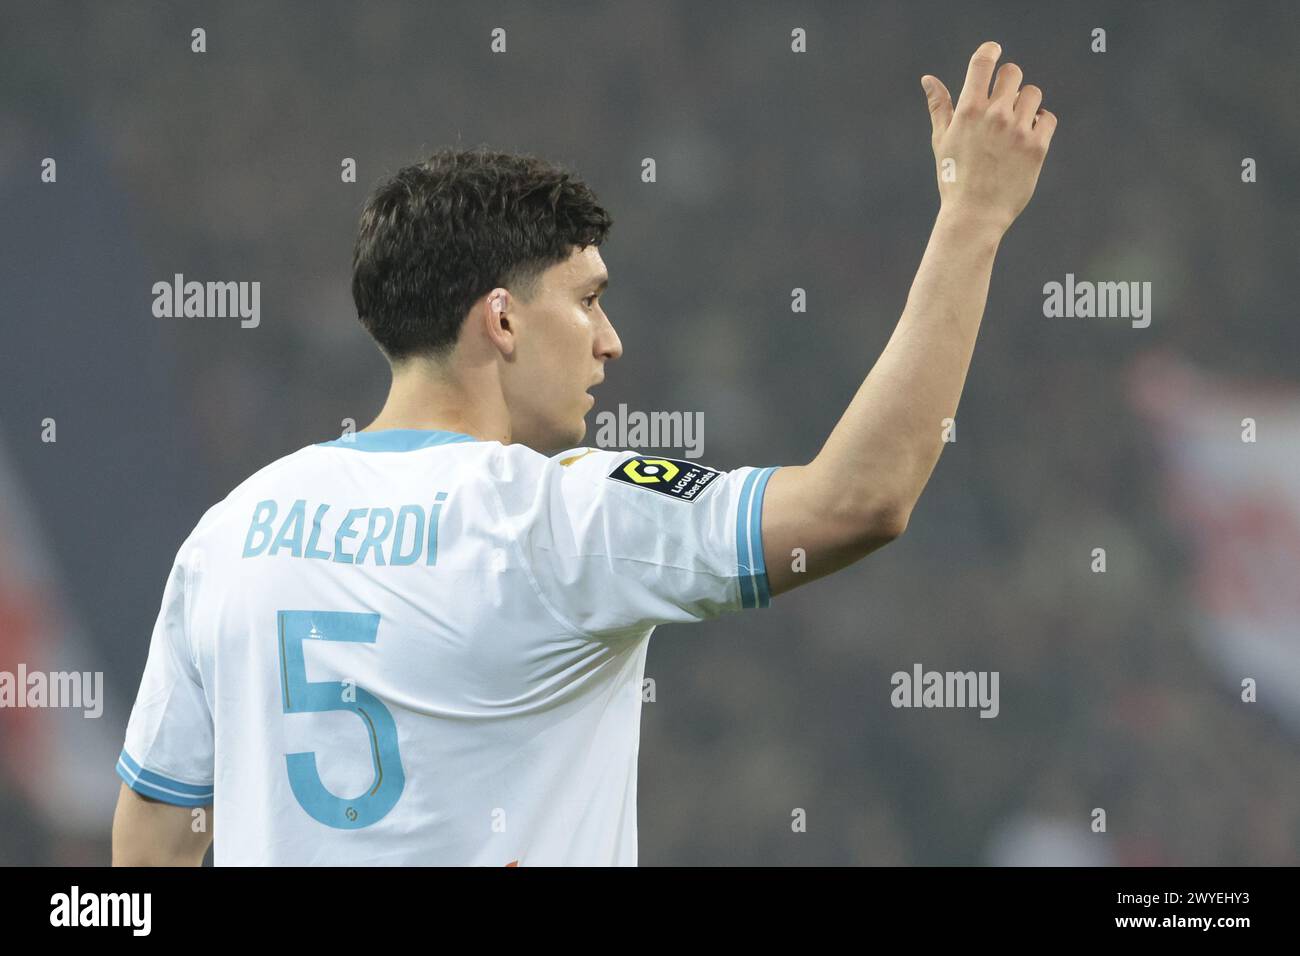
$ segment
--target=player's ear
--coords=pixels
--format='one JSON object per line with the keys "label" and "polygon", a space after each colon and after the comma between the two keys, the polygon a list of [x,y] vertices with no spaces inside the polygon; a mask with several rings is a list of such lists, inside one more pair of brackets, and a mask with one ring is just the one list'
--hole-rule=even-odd
{"label": "player's ear", "polygon": [[505,356],[512,356],[516,345],[516,330],[511,319],[512,303],[510,293],[505,288],[495,288],[485,296],[479,311],[479,318],[489,341]]}

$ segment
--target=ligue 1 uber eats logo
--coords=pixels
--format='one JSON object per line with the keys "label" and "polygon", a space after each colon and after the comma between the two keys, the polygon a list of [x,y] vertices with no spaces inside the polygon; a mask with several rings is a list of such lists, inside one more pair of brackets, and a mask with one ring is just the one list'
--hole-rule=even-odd
{"label": "ligue 1 uber eats logo", "polygon": [[694,501],[722,472],[687,461],[671,459],[637,456],[617,466],[608,477],[612,479],[688,502]]}

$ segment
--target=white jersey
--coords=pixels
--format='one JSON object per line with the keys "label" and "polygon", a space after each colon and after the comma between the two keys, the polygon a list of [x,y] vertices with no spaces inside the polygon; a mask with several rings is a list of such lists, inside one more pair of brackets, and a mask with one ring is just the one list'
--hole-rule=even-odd
{"label": "white jersey", "polygon": [[760,533],[763,495],[772,467],[721,472],[687,461],[581,448],[555,456],[445,431],[393,430],[361,433],[297,451],[257,472],[206,514],[176,554],[117,768],[128,785],[145,796],[179,806],[214,806],[214,863],[222,865],[636,865],[636,787],[642,686],[648,640],[656,624],[695,621],[770,602]]}

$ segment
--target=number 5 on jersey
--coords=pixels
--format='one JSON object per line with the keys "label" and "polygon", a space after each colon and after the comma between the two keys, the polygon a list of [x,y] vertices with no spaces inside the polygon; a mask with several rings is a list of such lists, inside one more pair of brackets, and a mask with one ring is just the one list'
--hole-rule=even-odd
{"label": "number 5 on jersey", "polygon": [[321,823],[338,829],[358,829],[377,823],[395,806],[404,788],[404,774],[399,753],[396,727],[390,711],[378,698],[363,689],[335,681],[307,681],[303,642],[317,640],[375,644],[380,618],[377,613],[284,610],[278,611],[279,643],[284,711],[287,715],[341,710],[353,712],[363,721],[370,745],[374,777],[370,786],[355,798],[340,798],[325,788],[317,769],[316,751],[286,754],[288,773],[293,795],[308,814]]}

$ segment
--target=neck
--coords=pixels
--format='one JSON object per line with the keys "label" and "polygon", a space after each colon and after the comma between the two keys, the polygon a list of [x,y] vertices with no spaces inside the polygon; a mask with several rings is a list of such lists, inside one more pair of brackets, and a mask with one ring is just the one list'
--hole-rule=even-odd
{"label": "neck", "polygon": [[392,381],[387,399],[378,416],[364,431],[400,429],[443,430],[470,435],[481,440],[509,443],[511,435],[510,422],[494,364],[489,363],[467,368],[455,368],[451,364],[433,359],[414,358],[394,365]]}

